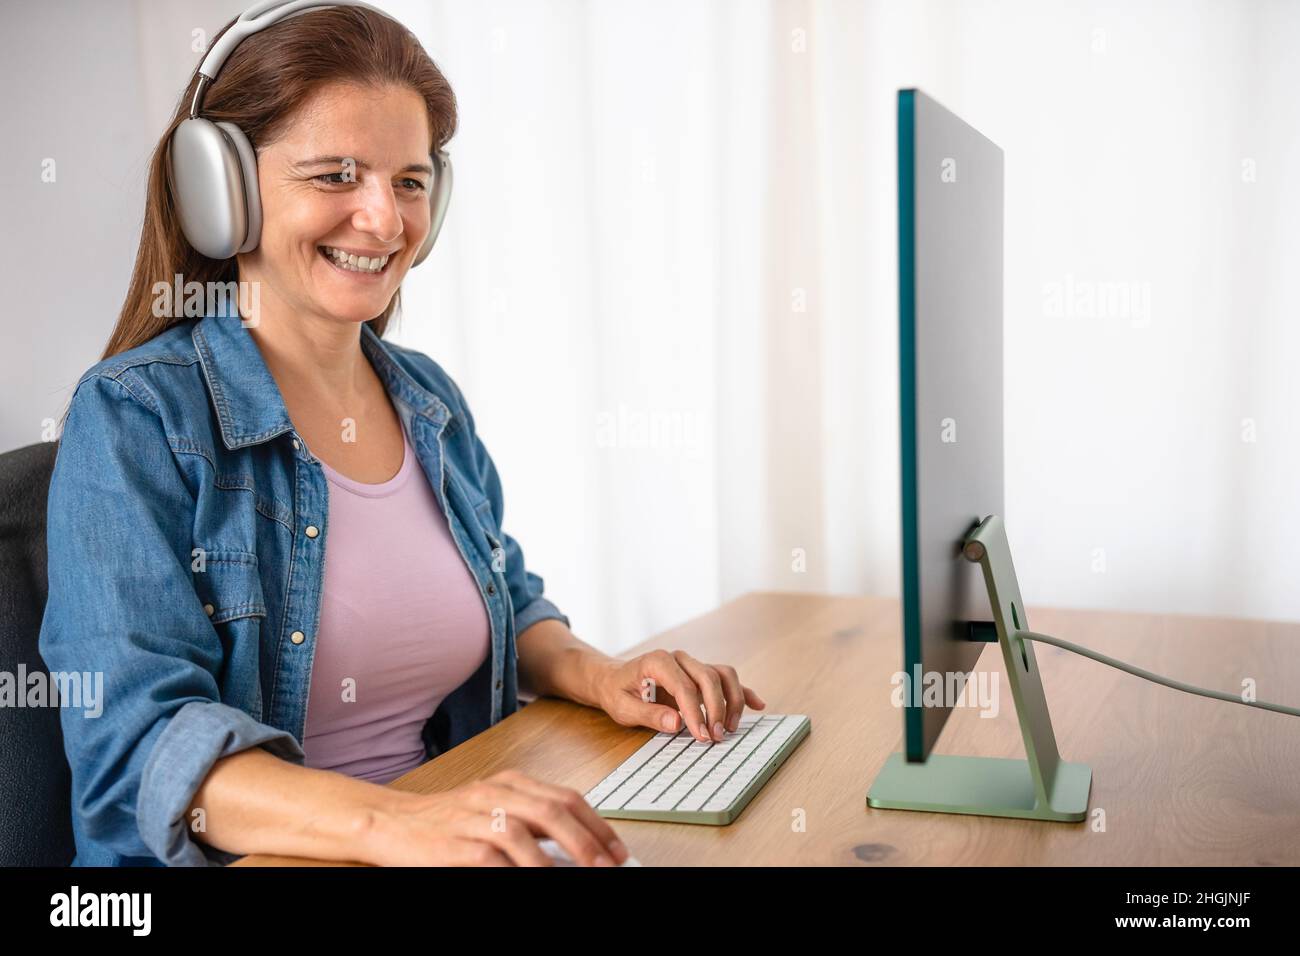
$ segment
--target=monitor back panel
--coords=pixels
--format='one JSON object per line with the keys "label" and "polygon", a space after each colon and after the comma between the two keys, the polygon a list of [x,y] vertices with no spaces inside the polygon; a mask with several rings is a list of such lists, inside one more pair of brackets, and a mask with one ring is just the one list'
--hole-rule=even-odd
{"label": "monitor back panel", "polygon": [[[960,558],[963,538],[985,515],[1003,513],[1003,155],[999,147],[922,92],[903,89],[898,107],[900,270],[900,345],[904,663],[908,676],[939,672],[947,686],[949,675],[972,671],[985,645],[966,641],[966,622],[992,620],[979,567]],[[950,714],[951,706],[916,706],[909,695],[904,708],[906,751],[909,761],[925,759]]]}

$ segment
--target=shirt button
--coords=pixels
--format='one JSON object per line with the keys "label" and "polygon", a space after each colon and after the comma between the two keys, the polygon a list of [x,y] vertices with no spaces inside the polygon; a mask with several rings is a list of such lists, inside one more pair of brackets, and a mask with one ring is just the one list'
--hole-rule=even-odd
{"label": "shirt button", "polygon": [[495,685],[497,689],[501,689],[502,685],[502,681],[501,680],[497,680],[496,685]]}
{"label": "shirt button", "polygon": [[214,605],[210,604],[204,604],[203,608],[206,615],[211,617],[215,611]]}
{"label": "shirt button", "polygon": [[319,533],[319,531],[317,527],[313,525],[306,526],[305,532],[308,537],[313,539],[317,537]]}
{"label": "shirt button", "polygon": [[490,582],[487,587],[487,592],[491,595],[495,595],[496,591],[495,584]]}
{"label": "shirt button", "polygon": [[291,641],[296,645],[302,644],[305,640],[305,634],[300,631],[294,631],[291,636]]}
{"label": "shirt button", "polygon": [[299,450],[301,446],[300,442],[297,438],[293,438],[293,446],[295,450]]}

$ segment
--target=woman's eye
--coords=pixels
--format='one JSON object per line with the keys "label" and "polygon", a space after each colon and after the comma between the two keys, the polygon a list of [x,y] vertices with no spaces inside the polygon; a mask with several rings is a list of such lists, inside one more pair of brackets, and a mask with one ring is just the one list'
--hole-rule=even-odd
{"label": "woman's eye", "polygon": [[[342,172],[315,175],[314,180],[330,185],[345,185],[351,182],[355,182],[355,179],[346,178],[347,174]],[[401,181],[405,190],[413,192],[424,191],[425,187],[422,182],[413,178],[406,178]],[[338,180],[332,177],[345,177]]]}

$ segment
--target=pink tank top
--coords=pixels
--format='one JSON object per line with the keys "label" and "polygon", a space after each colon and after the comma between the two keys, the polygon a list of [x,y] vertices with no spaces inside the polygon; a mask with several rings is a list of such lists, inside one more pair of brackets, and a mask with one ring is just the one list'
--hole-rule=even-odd
{"label": "pink tank top", "polygon": [[403,429],[404,461],[396,476],[379,484],[358,483],[321,463],[329,483],[329,512],[319,635],[313,661],[304,743],[305,764],[384,784],[426,761],[421,729],[445,697],[470,678],[490,653],[490,631],[484,599],[449,530],[448,524]]}

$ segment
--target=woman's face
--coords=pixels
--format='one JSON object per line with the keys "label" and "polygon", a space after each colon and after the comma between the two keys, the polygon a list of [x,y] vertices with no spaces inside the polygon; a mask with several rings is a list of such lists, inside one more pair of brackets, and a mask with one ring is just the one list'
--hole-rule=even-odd
{"label": "woman's face", "polygon": [[370,88],[338,83],[322,87],[278,140],[258,152],[258,171],[263,217],[260,244],[252,253],[239,255],[240,280],[260,281],[261,307],[359,324],[382,313],[395,293],[430,227],[429,192],[433,183],[429,147],[431,134],[423,98],[407,87]]}

